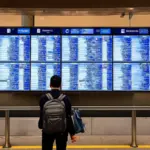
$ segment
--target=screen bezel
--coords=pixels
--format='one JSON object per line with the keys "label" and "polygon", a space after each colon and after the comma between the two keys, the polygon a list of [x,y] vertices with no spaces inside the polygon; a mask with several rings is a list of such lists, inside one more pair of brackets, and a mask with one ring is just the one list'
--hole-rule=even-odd
{"label": "screen bezel", "polygon": [[[127,29],[138,28],[143,29],[148,28],[150,27],[125,27],[127,26],[119,27],[97,27],[99,26],[92,27],[68,27],[64,26],[58,27],[59,26],[55,27],[44,27],[40,26],[34,27],[22,27],[18,26],[18,27],[17,26],[13,27],[12,25],[12,27],[8,26],[9,27],[0,27],[0,29],[3,28],[26,28],[30,28],[30,30],[33,28],[45,28],[43,29],[48,28],[69,28],[67,29],[76,28],[83,28],[87,29],[88,28],[88,29],[97,28],[112,28],[110,29],[119,28],[123,28]],[[87,90],[89,91],[85,90],[79,90],[75,91],[69,90],[70,91],[66,90],[63,90],[61,89],[62,92],[72,93],[76,92],[74,93],[86,92],[84,93],[89,92],[100,92],[104,93],[113,92],[117,92],[121,93],[124,92],[135,93],[139,92],[141,93],[146,92],[150,92],[150,89],[149,91],[137,90],[132,90],[128,91],[124,90],[114,90],[113,87],[113,72],[112,73],[112,89],[111,91],[105,90],[107,91],[103,90],[93,91]],[[30,73],[30,89],[29,91],[21,90],[0,90],[0,92],[5,92],[3,93],[7,92],[14,93],[12,92],[23,93],[25,92],[38,93],[36,92],[41,93],[45,92],[45,93],[50,91],[50,89],[48,90],[43,90],[45,91],[39,90],[35,90],[37,91],[31,90],[31,70]],[[30,62],[27,63],[30,63],[30,71],[31,69],[31,36],[33,35],[29,34],[30,38]],[[150,36],[150,34],[141,34],[138,36]],[[117,63],[118,62],[113,62],[113,50],[112,52],[112,64],[113,66],[113,63]],[[62,70],[62,62],[59,63],[61,63],[61,72]],[[113,41],[113,35],[113,34],[111,34],[112,38]],[[13,35],[19,35],[17,34],[10,34]],[[112,49],[113,47],[113,42],[112,43]],[[89,34],[84,34],[85,36]],[[62,37],[62,35],[60,35],[61,39]],[[23,34],[18,34],[21,35],[25,35]],[[62,43],[62,39],[61,40],[61,45]],[[146,63],[150,63],[148,62],[143,62]],[[25,62],[21,62],[19,63],[23,63]],[[132,62],[128,62],[126,63],[130,63]],[[112,71],[113,71],[113,67],[112,67]],[[117,35],[118,34],[114,35],[117,36]],[[133,36],[131,35],[129,35],[129,36]],[[106,35],[108,34],[103,34]],[[99,62],[102,63],[104,62]],[[124,63],[126,62],[121,62]],[[5,35],[4,33],[3,35]],[[126,36],[125,34],[124,36]],[[60,52],[62,53],[62,51]],[[62,58],[62,54],[61,55]],[[60,60],[62,61],[62,59]],[[134,36],[134,33],[133,35]],[[62,74],[61,75],[62,77]]]}

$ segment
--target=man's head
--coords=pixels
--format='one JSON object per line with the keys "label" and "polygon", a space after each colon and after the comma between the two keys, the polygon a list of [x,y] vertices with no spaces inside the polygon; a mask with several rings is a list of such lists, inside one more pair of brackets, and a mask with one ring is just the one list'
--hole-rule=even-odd
{"label": "man's head", "polygon": [[61,85],[61,77],[60,77],[56,75],[55,75],[51,77],[50,84],[51,89],[60,89]]}

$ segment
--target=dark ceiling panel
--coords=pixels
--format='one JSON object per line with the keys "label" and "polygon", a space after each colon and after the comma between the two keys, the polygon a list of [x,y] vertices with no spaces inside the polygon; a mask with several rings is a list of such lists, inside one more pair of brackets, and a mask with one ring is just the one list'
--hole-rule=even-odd
{"label": "dark ceiling panel", "polygon": [[50,15],[55,16],[89,16],[112,15],[119,15],[123,14],[128,15],[131,10],[133,14],[136,15],[146,15],[150,14],[150,7],[138,7],[134,8],[106,8],[108,9],[104,8],[70,8],[0,8],[0,14],[16,14],[37,15],[42,15],[47,16],[45,15],[52,16]]}
{"label": "dark ceiling panel", "polygon": [[123,0],[125,1],[119,0],[73,0],[52,0],[16,0],[0,0],[0,7],[11,8],[46,8],[107,8],[124,7],[149,7],[150,5],[150,1],[148,0]]}

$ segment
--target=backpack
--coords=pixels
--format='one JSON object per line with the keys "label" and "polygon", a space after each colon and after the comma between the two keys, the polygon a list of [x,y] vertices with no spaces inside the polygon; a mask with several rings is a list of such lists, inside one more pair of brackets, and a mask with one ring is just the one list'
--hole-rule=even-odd
{"label": "backpack", "polygon": [[48,96],[49,101],[46,102],[43,108],[43,132],[45,132],[47,134],[52,134],[61,133],[65,132],[67,124],[66,121],[66,113],[65,104],[63,100],[65,96],[66,95],[61,94],[57,99],[54,99],[50,93],[46,94],[47,98]]}

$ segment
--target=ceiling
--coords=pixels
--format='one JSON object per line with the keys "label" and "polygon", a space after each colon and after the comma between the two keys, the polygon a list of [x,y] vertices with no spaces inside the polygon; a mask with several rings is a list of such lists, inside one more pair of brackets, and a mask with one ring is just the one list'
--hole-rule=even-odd
{"label": "ceiling", "polygon": [[112,8],[117,9],[115,8],[130,7],[146,7],[150,6],[150,0],[0,0],[0,8],[76,8],[74,9],[79,8]]}
{"label": "ceiling", "polygon": [[0,14],[10,14],[25,15],[23,14],[30,15],[46,15],[66,16],[89,16],[110,15],[118,15],[129,14],[129,12],[133,12],[136,15],[146,15],[150,14],[150,7],[139,7],[137,8],[96,8],[76,9],[62,9],[44,8],[45,9],[41,8],[0,8]]}

